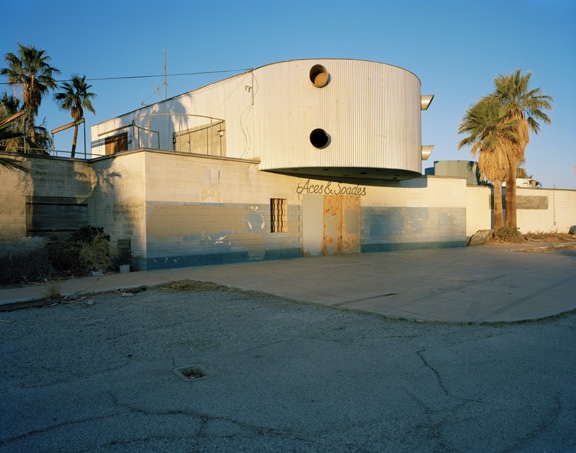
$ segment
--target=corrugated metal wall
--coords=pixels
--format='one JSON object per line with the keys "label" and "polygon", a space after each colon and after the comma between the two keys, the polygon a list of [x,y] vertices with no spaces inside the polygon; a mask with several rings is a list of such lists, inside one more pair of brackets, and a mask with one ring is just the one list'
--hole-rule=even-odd
{"label": "corrugated metal wall", "polygon": [[[420,81],[414,74],[397,67],[367,61],[347,60],[300,60],[267,66],[254,71],[255,85],[254,123],[255,149],[260,151],[262,169],[294,167],[337,167],[342,166],[395,168],[421,172],[421,162]],[[323,88],[314,87],[309,78],[310,67],[320,63],[329,71],[330,82]],[[322,128],[331,136],[330,146],[318,150],[309,141],[310,132],[316,128]]]}
{"label": "corrugated metal wall", "polygon": [[[398,67],[370,61],[342,59],[317,59],[288,61],[264,66],[136,111],[92,128],[94,148],[96,135],[103,137],[102,132],[150,114],[172,114],[171,124],[156,127],[160,132],[150,142],[159,142],[161,149],[173,149],[172,138],[173,131],[196,127],[205,123],[207,117],[226,121],[226,157],[261,158],[260,170],[267,170],[314,167],[343,167],[397,169],[419,175],[421,171],[421,104],[420,81],[413,73]],[[326,86],[318,88],[310,81],[310,69],[316,65],[322,65],[328,72],[329,80]],[[322,150],[313,146],[309,134],[316,128],[324,129],[330,136],[330,144]],[[156,118],[151,124],[157,123],[161,120]]]}

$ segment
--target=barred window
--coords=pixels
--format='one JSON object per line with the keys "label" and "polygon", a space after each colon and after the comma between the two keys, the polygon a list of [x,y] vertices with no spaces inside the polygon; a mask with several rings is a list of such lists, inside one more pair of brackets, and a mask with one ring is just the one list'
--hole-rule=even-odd
{"label": "barred window", "polygon": [[287,200],[283,199],[271,198],[270,201],[270,216],[271,233],[288,232],[287,221]]}

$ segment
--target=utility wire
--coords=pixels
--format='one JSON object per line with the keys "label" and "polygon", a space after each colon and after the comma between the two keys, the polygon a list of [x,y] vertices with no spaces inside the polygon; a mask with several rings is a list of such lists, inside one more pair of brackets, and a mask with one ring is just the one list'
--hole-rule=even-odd
{"label": "utility wire", "polygon": [[[184,73],[152,75],[144,75],[126,76],[112,77],[90,78],[86,78],[87,81],[96,81],[115,80],[136,79],[147,78],[172,77],[196,75],[215,74],[220,73],[239,72],[243,72],[251,70],[249,69],[232,69],[228,70],[210,71]],[[66,79],[64,80],[55,80],[58,82],[68,82],[72,79]],[[10,83],[7,82],[0,82],[0,84],[6,85]]]}
{"label": "utility wire", "polygon": [[[229,70],[211,71],[198,72],[184,73],[170,74],[166,74],[166,77],[186,76],[193,75],[200,75],[221,73],[234,72],[248,71],[251,69],[233,69]],[[164,77],[164,73],[159,75],[146,75],[132,76],[114,77],[92,78],[87,78],[86,80],[94,81],[109,80],[133,79],[142,78],[151,78]]]}

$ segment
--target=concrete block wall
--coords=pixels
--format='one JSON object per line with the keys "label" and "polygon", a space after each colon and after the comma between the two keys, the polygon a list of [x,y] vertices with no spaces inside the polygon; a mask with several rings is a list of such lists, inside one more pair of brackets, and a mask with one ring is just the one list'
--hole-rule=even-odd
{"label": "concrete block wall", "polygon": [[[517,187],[517,222],[520,233],[538,232],[545,233],[568,233],[571,226],[576,225],[576,191],[557,189],[523,188]],[[466,235],[469,236],[480,230],[493,228],[492,195],[492,188],[485,186],[466,186],[467,207],[466,222]]]}
{"label": "concrete block wall", "polygon": [[576,225],[576,191],[555,189],[517,188],[517,218],[519,230],[523,233],[532,232],[551,232],[568,233],[571,226]]}
{"label": "concrete block wall", "polygon": [[[0,179],[1,183],[0,198],[0,233],[2,241],[8,241],[17,240],[26,236],[26,196],[32,193],[32,180],[30,175],[19,171],[10,171],[0,166]],[[13,160],[21,164],[28,166],[29,159],[19,156],[14,156]],[[12,158],[8,154],[1,157]]]}
{"label": "concrete block wall", "polygon": [[[114,246],[118,240],[130,240],[134,270],[303,256],[303,235],[313,236],[313,246],[321,246],[323,239],[322,225],[303,233],[303,203],[307,197],[327,194],[328,182],[289,177],[258,170],[258,161],[200,156],[159,151],[139,150],[96,159],[89,162],[43,156],[12,156],[30,167],[31,173],[10,172],[0,167],[3,189],[0,193],[0,240],[13,242],[26,237],[26,202],[36,196],[69,198],[88,205],[90,224],[104,229],[111,237]],[[412,248],[465,246],[465,238],[478,230],[492,228],[491,191],[490,187],[466,186],[466,179],[429,176],[380,187],[362,186],[353,194],[360,197],[360,238],[362,252]],[[518,221],[521,232],[567,232],[576,222],[576,191],[564,190],[518,188]],[[274,233],[270,231],[270,198],[286,199],[288,208],[288,232]],[[330,195],[339,187],[337,183],[332,183]],[[323,216],[320,202],[318,209],[321,221]],[[37,242],[26,241],[26,247]],[[323,193],[315,192],[322,185]],[[349,190],[355,186],[343,185]]]}
{"label": "concrete block wall", "polygon": [[145,153],[139,152],[129,152],[96,159],[92,163],[94,171],[94,187],[90,207],[90,216],[92,225],[104,228],[104,231],[110,235],[112,246],[117,245],[119,240],[129,240],[132,256],[137,257],[145,257],[147,252],[146,235],[146,190]]}
{"label": "concrete block wall", "polygon": [[492,228],[493,220],[493,215],[491,205],[492,189],[486,186],[472,185],[466,186],[466,236],[471,236],[478,231]]}
{"label": "concrete block wall", "polygon": [[2,157],[14,159],[29,168],[30,172],[26,173],[19,171],[9,171],[4,168],[0,168],[2,187],[0,191],[0,237],[7,240],[18,239],[27,236],[27,202],[41,197],[48,198],[68,198],[73,203],[87,203],[91,196],[93,181],[93,172],[89,163],[75,160],[37,155],[13,155],[7,154]]}
{"label": "concrete block wall", "polygon": [[[146,255],[136,258],[136,267],[148,269],[213,264],[241,261],[301,256],[301,228],[300,203],[296,190],[297,183],[294,178],[270,174],[258,170],[257,162],[223,158],[199,157],[188,155],[150,151],[145,153],[146,183],[146,219],[147,248]],[[270,198],[282,198],[288,202],[288,232],[274,233],[270,231]]]}
{"label": "concrete block wall", "polygon": [[466,224],[466,189],[465,180],[457,178],[421,177],[422,178],[402,182],[395,186],[379,188],[367,187],[366,196],[362,197],[362,252],[417,248],[465,246]]}

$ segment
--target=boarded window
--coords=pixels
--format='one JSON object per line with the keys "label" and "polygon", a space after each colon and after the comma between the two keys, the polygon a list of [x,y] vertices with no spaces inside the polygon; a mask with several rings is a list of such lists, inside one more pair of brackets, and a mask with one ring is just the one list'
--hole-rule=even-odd
{"label": "boarded window", "polygon": [[128,150],[128,132],[120,134],[105,138],[105,154],[108,155],[115,154],[119,152]]}
{"label": "boarded window", "polygon": [[225,156],[225,123],[222,121],[202,126],[174,133],[174,151],[217,156]]}
{"label": "boarded window", "polygon": [[86,203],[78,203],[74,197],[49,197],[35,196],[28,199],[26,205],[26,214],[27,236],[49,236],[72,232],[88,225],[88,208]]}
{"label": "boarded window", "polygon": [[270,200],[270,210],[271,216],[270,220],[271,230],[272,233],[286,232],[288,231],[287,212],[287,199],[282,199],[274,198]]}
{"label": "boarded window", "polygon": [[517,209],[535,209],[548,210],[548,196],[523,196],[517,195]]}

